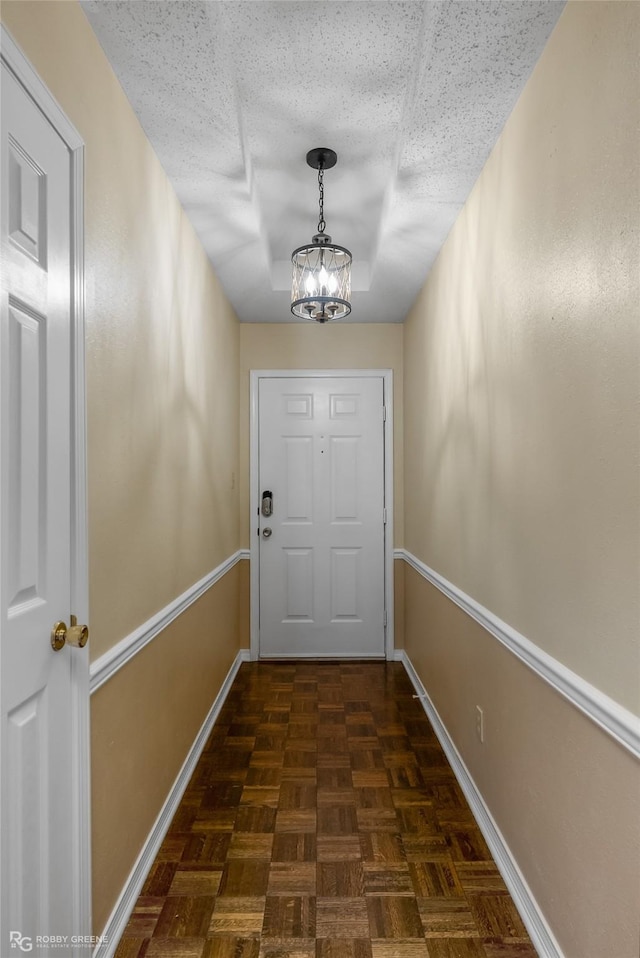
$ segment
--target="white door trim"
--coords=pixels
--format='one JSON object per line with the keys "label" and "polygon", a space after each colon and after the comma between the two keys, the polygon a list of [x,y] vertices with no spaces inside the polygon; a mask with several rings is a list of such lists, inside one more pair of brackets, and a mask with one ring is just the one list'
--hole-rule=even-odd
{"label": "white door trim", "polygon": [[[68,147],[70,156],[72,217],[71,226],[72,309],[71,322],[72,348],[71,367],[72,373],[71,476],[71,539],[71,593],[72,611],[80,622],[89,622],[86,432],[84,254],[84,141],[4,26],[0,25],[0,57]],[[74,866],[73,887],[69,890],[73,901],[75,935],[91,935],[91,876],[90,813],[89,658],[85,650],[70,650],[72,666],[73,752],[73,775],[74,817],[78,827],[74,839]]]}
{"label": "white door trim", "polygon": [[256,533],[259,503],[258,445],[259,441],[259,380],[269,378],[382,378],[386,415],[384,435],[384,474],[386,518],[384,544],[385,607],[386,613],[385,653],[388,661],[394,656],[393,523],[393,369],[322,369],[250,370],[250,514],[249,519],[250,545],[250,652],[252,661],[259,657],[259,539]]}

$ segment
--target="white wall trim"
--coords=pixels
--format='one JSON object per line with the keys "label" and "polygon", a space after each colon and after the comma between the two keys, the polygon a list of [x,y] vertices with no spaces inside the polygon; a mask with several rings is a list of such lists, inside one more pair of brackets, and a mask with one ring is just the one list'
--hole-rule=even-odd
{"label": "white wall trim", "polygon": [[[77,133],[67,120],[65,136],[71,151],[73,211],[72,225],[73,287],[72,362],[74,370],[72,386],[73,442],[74,452],[71,467],[72,497],[72,547],[71,610],[80,623],[90,623],[88,535],[86,389],[85,360],[85,307],[84,194],[85,148]],[[91,758],[90,735],[90,670],[89,657],[86,650],[73,650],[72,661],[73,684],[76,689],[73,723],[79,746],[75,754],[73,776],[77,784],[74,790],[74,816],[78,826],[74,835],[79,872],[74,928],[91,927],[92,906],[91,841],[91,783],[90,778]],[[81,141],[73,147],[76,136]]]}
{"label": "white wall trim", "polygon": [[385,608],[387,613],[387,621],[385,641],[385,657],[392,660],[395,645],[394,634],[394,603],[393,554],[394,518],[393,434],[394,426],[393,399],[393,370],[368,368],[352,369],[322,369],[250,370],[250,515],[249,519],[251,568],[250,573],[250,642],[252,659],[257,660],[259,656],[259,541],[255,533],[259,502],[259,381],[263,378],[381,378],[383,382],[384,400],[387,411],[384,435],[384,460],[385,506],[387,513],[384,543]]}
{"label": "white wall trim", "polygon": [[115,906],[100,936],[102,940],[93,952],[93,958],[112,958],[140,892],[198,761],[242,662],[249,660],[249,651],[240,649],[185,760],[126,882]]}
{"label": "white wall trim", "polygon": [[400,650],[399,658],[402,662],[437,736],[471,809],[540,958],[563,958],[563,954],[503,836],[440,717],[434,705],[415,670],[406,652]]}
{"label": "white wall trim", "polygon": [[90,688],[92,694],[126,664],[143,648],[237,564],[244,556],[240,549],[142,625],[123,639],[92,663],[90,667]]}
{"label": "white wall trim", "polygon": [[564,697],[636,757],[640,758],[640,719],[604,693],[547,653],[410,553],[404,549],[395,549],[394,558],[402,559],[424,578],[436,587],[504,645]]}

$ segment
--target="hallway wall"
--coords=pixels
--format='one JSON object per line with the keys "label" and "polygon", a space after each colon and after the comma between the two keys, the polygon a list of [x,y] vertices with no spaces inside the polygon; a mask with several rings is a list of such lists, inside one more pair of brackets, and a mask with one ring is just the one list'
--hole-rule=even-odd
{"label": "hallway wall", "polygon": [[[239,549],[238,508],[238,382],[239,336],[237,320],[172,189],[77,2],[9,2],[2,2],[1,19],[83,137],[86,145],[86,339],[90,585],[90,650],[93,664]],[[237,651],[241,572],[238,565],[101,687],[92,698],[94,931],[99,934]]]}
{"label": "hallway wall", "polygon": [[[639,241],[640,184],[638,123],[640,8],[632,2],[569,2],[439,256],[405,326],[405,546],[410,553],[592,687],[594,692],[636,714],[640,711],[639,571]],[[637,955],[640,843],[639,764],[616,742],[567,702],[412,568],[405,569],[406,649],[568,958],[630,958]],[[482,746],[475,734],[476,704],[484,708],[486,735]]]}
{"label": "hallway wall", "polygon": [[[77,2],[2,0],[1,18],[85,139],[91,652],[94,662],[248,542],[248,371],[252,368],[393,367],[395,391],[395,541],[627,709],[638,710],[638,432],[637,232],[638,190],[636,113],[638,8],[632,3],[569,3],[405,326],[239,325]],[[569,958],[636,955],[639,842],[637,764],[621,747],[558,695],[409,567],[397,561],[408,652]],[[176,773],[247,631],[248,563],[240,563],[95,693],[92,699],[94,930],[99,935]],[[474,738],[475,704],[484,706],[488,735],[482,747]]]}

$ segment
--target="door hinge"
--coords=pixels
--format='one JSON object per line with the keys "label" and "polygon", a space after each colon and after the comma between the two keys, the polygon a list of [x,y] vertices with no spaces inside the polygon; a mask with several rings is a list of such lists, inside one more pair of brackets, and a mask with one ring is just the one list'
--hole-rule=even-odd
{"label": "door hinge", "polygon": [[383,405],[383,422],[386,422],[387,418],[387,409],[386,405]]}
{"label": "door hinge", "polygon": [[387,525],[387,509],[385,508],[383,508],[383,524]]}
{"label": "door hinge", "polygon": [[383,615],[383,622],[384,628],[386,631],[387,625],[387,612],[385,608]]}

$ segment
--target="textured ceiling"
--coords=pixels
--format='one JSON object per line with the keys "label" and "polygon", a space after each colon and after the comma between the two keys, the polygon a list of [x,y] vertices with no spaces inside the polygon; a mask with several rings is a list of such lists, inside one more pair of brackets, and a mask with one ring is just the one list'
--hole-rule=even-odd
{"label": "textured ceiling", "polygon": [[354,256],[352,322],[402,322],[519,95],[564,5],[564,0],[410,0],[207,0],[85,0],[82,5],[143,127],[176,190],[241,321],[298,322],[290,314],[290,253],[316,233],[318,208],[317,175],[304,161],[308,149],[324,145],[338,152],[338,165],[325,173],[325,220],[335,243],[348,247]]}

